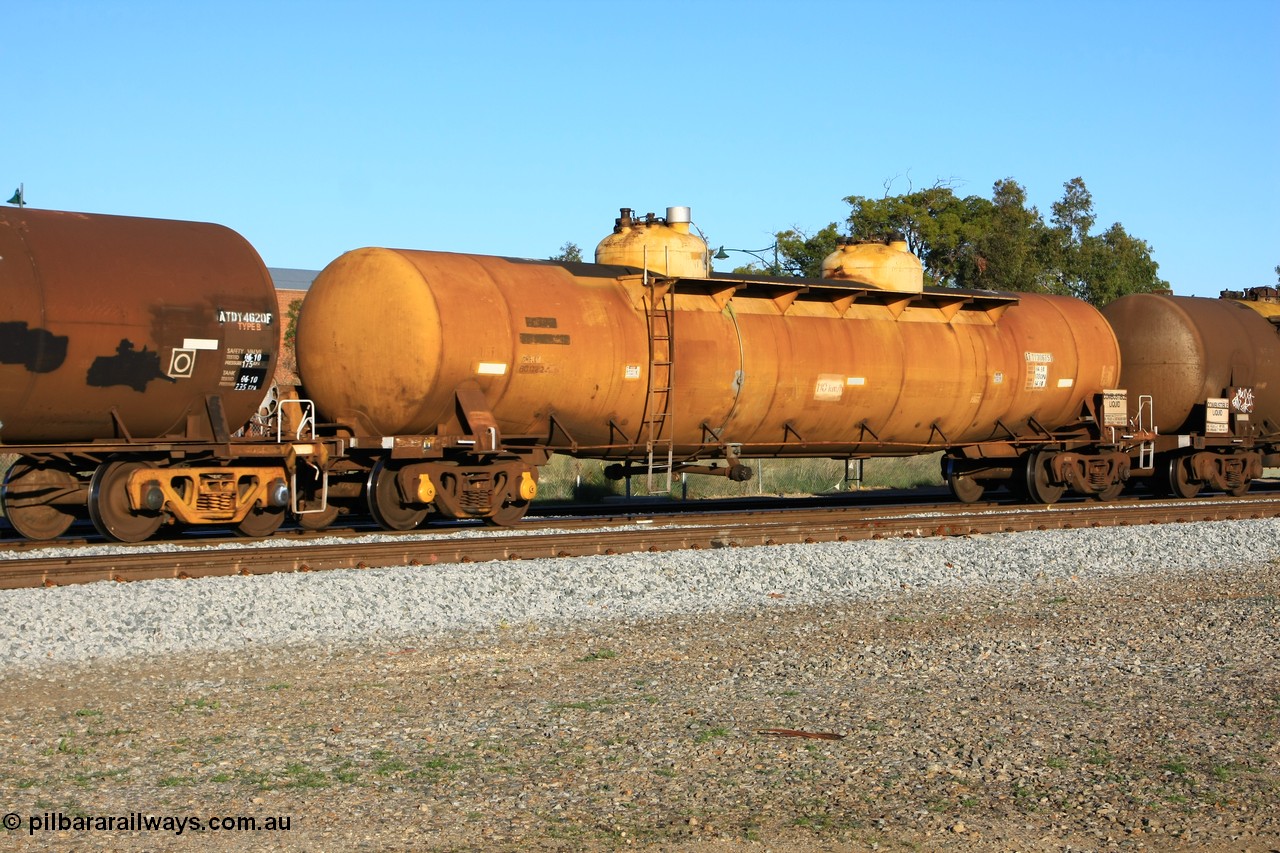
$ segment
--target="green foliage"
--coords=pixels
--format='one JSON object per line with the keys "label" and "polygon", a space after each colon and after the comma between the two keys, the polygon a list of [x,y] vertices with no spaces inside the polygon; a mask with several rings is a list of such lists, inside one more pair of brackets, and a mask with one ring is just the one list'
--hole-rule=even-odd
{"label": "green foliage", "polygon": [[984,229],[975,235],[974,243],[977,257],[986,261],[981,277],[981,285],[988,289],[1004,291],[1046,291],[1051,289],[1046,282],[1046,271],[1037,252],[1041,239],[1043,224],[1036,208],[1026,208],[1026,193],[1022,187],[1011,179],[996,181],[993,193],[993,204]]}
{"label": "green foliage", "polygon": [[1100,306],[1129,293],[1168,290],[1168,284],[1157,277],[1158,265],[1152,258],[1149,244],[1129,235],[1120,223],[1114,223],[1101,237],[1086,237],[1079,251],[1085,271],[1081,281],[1073,287],[1073,293],[1083,299]]}
{"label": "green foliage", "polygon": [[561,248],[559,254],[550,256],[549,260],[553,261],[578,263],[583,261],[582,251],[574,242],[565,242]]}
{"label": "green foliage", "polygon": [[994,183],[991,200],[975,196],[960,198],[943,181],[929,188],[877,199],[851,195],[844,200],[852,207],[848,222],[851,236],[858,239],[882,239],[899,233],[923,264],[927,284],[979,289],[1050,293],[1076,296],[1099,306],[1128,293],[1168,290],[1168,283],[1158,278],[1158,265],[1152,258],[1149,244],[1128,234],[1118,222],[1099,235],[1090,234],[1096,220],[1092,197],[1081,177],[1065,182],[1063,198],[1053,206],[1051,223],[1046,224],[1038,210],[1027,204],[1026,190],[1010,177]]}
{"label": "green foliage", "polygon": [[288,307],[286,316],[287,322],[284,338],[285,345],[292,350],[296,341],[296,335],[297,323],[303,301],[302,297],[291,301]]}
{"label": "green foliage", "polygon": [[861,240],[884,239],[892,235],[900,235],[907,243],[909,250],[921,259],[927,284],[939,286],[968,286],[965,281],[976,277],[981,270],[975,240],[984,234],[994,206],[992,202],[975,196],[960,199],[943,182],[926,189],[878,199],[856,196],[845,197],[852,210],[848,221],[851,237]]}
{"label": "green foliage", "polygon": [[283,337],[283,345],[279,357],[279,370],[286,376],[296,373],[297,368],[296,351],[297,322],[304,299],[300,298],[291,301],[288,306],[286,314],[286,326]]}
{"label": "green foliage", "polygon": [[[1063,183],[1063,197],[1053,204],[1049,223],[1028,201],[1026,190],[1012,177],[995,181],[990,199],[975,195],[958,197],[948,180],[940,180],[932,186],[890,196],[891,182],[886,182],[884,197],[849,196],[848,239],[841,235],[839,223],[831,223],[812,235],[795,228],[775,233],[776,251],[773,262],[762,254],[748,264],[734,268],[733,273],[820,278],[823,260],[845,239],[884,240],[898,234],[921,262],[926,285],[1000,291],[1034,292],[1074,296],[1099,306],[1129,293],[1169,291],[1169,284],[1159,278],[1149,243],[1127,233],[1120,223],[1114,223],[1099,234],[1092,234],[1096,221],[1092,196],[1081,176]],[[567,241],[551,261],[582,262],[582,252],[576,244]],[[285,341],[292,341],[292,323]]]}
{"label": "green foliage", "polygon": [[821,277],[823,259],[836,250],[841,239],[837,223],[831,223],[812,236],[795,229],[779,232],[775,236],[778,248],[780,270],[774,274],[816,278]]}

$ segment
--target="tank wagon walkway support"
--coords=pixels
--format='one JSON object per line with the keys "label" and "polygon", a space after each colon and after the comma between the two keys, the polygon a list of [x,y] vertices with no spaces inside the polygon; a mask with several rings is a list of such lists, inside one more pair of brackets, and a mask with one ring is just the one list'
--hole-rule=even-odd
{"label": "tank wagon walkway support", "polygon": [[[646,281],[648,292],[645,302],[649,348],[648,392],[642,429],[645,433],[647,460],[646,488],[652,493],[655,467],[666,474],[665,490],[671,490],[674,461],[674,427],[672,405],[674,377],[674,281]],[[660,458],[665,455],[665,462]]]}

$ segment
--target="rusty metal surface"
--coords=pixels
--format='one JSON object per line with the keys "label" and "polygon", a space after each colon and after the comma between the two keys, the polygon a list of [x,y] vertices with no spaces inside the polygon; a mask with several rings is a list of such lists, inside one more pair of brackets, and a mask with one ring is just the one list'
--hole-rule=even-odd
{"label": "rusty metal surface", "polygon": [[269,385],[277,351],[278,320],[273,283],[255,250],[234,231],[212,224],[37,210],[0,208],[0,423],[0,441],[6,444],[93,440],[127,433],[136,440],[183,432],[188,414],[205,417],[205,395],[219,394],[232,430],[247,421]]}
{"label": "rusty metal surface", "polygon": [[1205,399],[1227,397],[1229,389],[1246,386],[1254,391],[1252,421],[1266,433],[1280,432],[1280,335],[1267,319],[1243,304],[1229,300],[1136,293],[1111,302],[1103,311],[1120,341],[1122,361],[1120,387],[1126,388],[1132,416],[1140,394],[1153,395],[1155,424],[1163,434],[1205,432]]}
{"label": "rusty metal surface", "polygon": [[[1022,295],[1019,303],[999,312],[959,310],[948,318],[943,308],[909,305],[896,314],[892,303],[854,303],[836,316],[825,302],[796,300],[783,315],[773,299],[734,299],[732,315],[696,309],[677,317],[676,418],[687,431],[707,422],[729,441],[779,446],[788,441],[821,443],[857,440],[864,447],[899,444],[937,446],[1009,437],[1000,424],[1027,432],[1030,418],[1049,429],[1074,421],[1082,401],[1116,373],[1119,353],[1101,315],[1085,304],[1053,297]],[[742,390],[708,405],[701,390],[729,386],[740,363]],[[680,347],[699,346],[714,355],[690,358]]]}
{"label": "rusty metal surface", "polygon": [[[1074,299],[1026,294],[991,306],[963,295],[858,294],[831,284],[777,280],[774,288],[718,277],[707,281],[676,280],[670,333],[675,354],[669,418],[662,439],[674,439],[676,453],[690,453],[709,443],[742,444],[744,454],[814,455],[890,451],[1009,437],[1006,427],[1027,435],[1075,421],[1084,400],[1116,382],[1120,355],[1110,328],[1095,308]],[[298,328],[298,366],[309,393],[329,417],[364,417],[383,435],[428,432],[452,416],[458,385],[473,382],[482,390],[503,433],[541,435],[553,444],[602,456],[627,456],[642,450],[651,361],[647,307],[662,297],[638,276],[585,275],[582,267],[422,251],[363,249],[341,257],[319,275],[303,307]]]}
{"label": "rusty metal surface", "polygon": [[[667,220],[648,213],[645,217],[633,216],[630,209],[622,208],[612,233],[600,241],[595,250],[595,259],[599,264],[646,268],[663,275],[706,277],[710,269],[711,259],[705,241],[691,233],[687,208],[669,208]],[[669,215],[678,210],[684,210],[683,218],[672,222]]]}
{"label": "rusty metal surface", "polygon": [[298,369],[308,392],[328,418],[362,415],[383,435],[425,433],[454,415],[454,389],[467,382],[478,382],[506,434],[544,431],[552,409],[576,429],[583,427],[582,442],[607,443],[610,417],[638,419],[643,402],[643,382],[625,379],[619,366],[625,362],[648,364],[646,332],[625,292],[611,278],[579,281],[562,266],[459,254],[362,249],[337,258],[316,278],[300,313],[297,334]]}

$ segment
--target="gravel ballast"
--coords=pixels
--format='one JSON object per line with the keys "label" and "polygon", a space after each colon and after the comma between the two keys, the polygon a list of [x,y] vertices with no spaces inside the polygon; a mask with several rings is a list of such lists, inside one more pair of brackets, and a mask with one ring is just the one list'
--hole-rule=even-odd
{"label": "gravel ballast", "polygon": [[378,642],[513,625],[560,629],[577,620],[612,619],[640,620],[673,615],[716,613],[759,607],[864,600],[911,588],[1008,583],[1040,577],[1105,577],[1157,568],[1166,571],[1221,565],[1254,565],[1280,558],[1280,520],[1035,532],[1022,534],[653,553],[442,566],[86,585],[65,588],[0,591],[0,659],[5,666],[123,659],[135,656],[308,644],[338,645]]}
{"label": "gravel ballast", "polygon": [[[415,568],[136,583],[0,592],[0,645],[6,688],[0,696],[0,803],[21,822],[5,839],[14,849],[482,850],[1019,850],[1274,851],[1280,841],[1280,522],[1243,521]],[[27,831],[31,817],[137,813],[166,816],[289,816],[290,829],[237,832]]]}

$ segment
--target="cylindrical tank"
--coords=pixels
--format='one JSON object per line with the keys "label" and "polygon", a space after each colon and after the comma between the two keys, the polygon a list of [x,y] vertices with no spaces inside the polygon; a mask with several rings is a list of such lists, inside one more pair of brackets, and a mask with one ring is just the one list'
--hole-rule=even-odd
{"label": "cylindrical tank", "polygon": [[[368,248],[346,254],[329,265],[314,282],[299,317],[297,352],[302,383],[327,417],[369,424],[382,435],[424,433],[449,420],[456,410],[455,388],[470,381],[480,386],[504,434],[539,435],[602,456],[633,456],[653,432],[685,454],[716,443],[743,445],[742,455],[910,451],[914,447],[1008,438],[1007,428],[1026,434],[1076,421],[1084,400],[1117,380],[1120,355],[1112,332],[1096,309],[1078,300],[1030,294],[995,304],[976,294],[962,311],[965,295],[945,290],[905,307],[897,293],[880,303],[856,301],[838,286],[788,279],[747,282],[680,280],[667,295],[616,269],[432,252]],[[668,342],[674,354],[668,369],[664,353]]]}
{"label": "cylindrical tank", "polygon": [[648,213],[643,219],[633,217],[631,209],[622,208],[612,233],[604,238],[595,249],[596,263],[629,266],[650,270],[661,275],[704,278],[710,273],[708,251],[705,242],[690,231],[691,219],[689,207],[669,207],[665,220]]}
{"label": "cylindrical tank", "polygon": [[1280,334],[1263,315],[1238,301],[1147,293],[1125,296],[1110,303],[1102,310],[1119,339],[1123,366],[1119,386],[1127,390],[1131,409],[1141,395],[1152,395],[1155,426],[1164,434],[1204,432],[1205,399],[1228,397],[1228,388],[1252,388],[1254,412],[1250,419],[1266,432],[1280,431]]}
{"label": "cylindrical tank", "polygon": [[573,411],[573,421],[607,427],[608,417],[628,406],[637,389],[643,396],[642,379],[626,377],[619,364],[648,365],[647,341],[643,319],[610,271],[597,278],[575,276],[558,264],[462,254],[368,248],[346,253],[328,265],[313,282],[299,314],[296,341],[298,369],[306,393],[329,419],[365,419],[382,435],[427,433],[454,414],[454,389],[471,379],[481,384],[505,432],[526,432],[551,411]]}
{"label": "cylindrical tank", "polygon": [[0,208],[0,444],[68,442],[121,437],[119,425],[135,440],[182,434],[189,415],[208,420],[206,396],[218,395],[231,430],[247,422],[269,386],[277,355],[278,309],[271,278],[254,248],[236,232],[214,224],[40,210]]}

